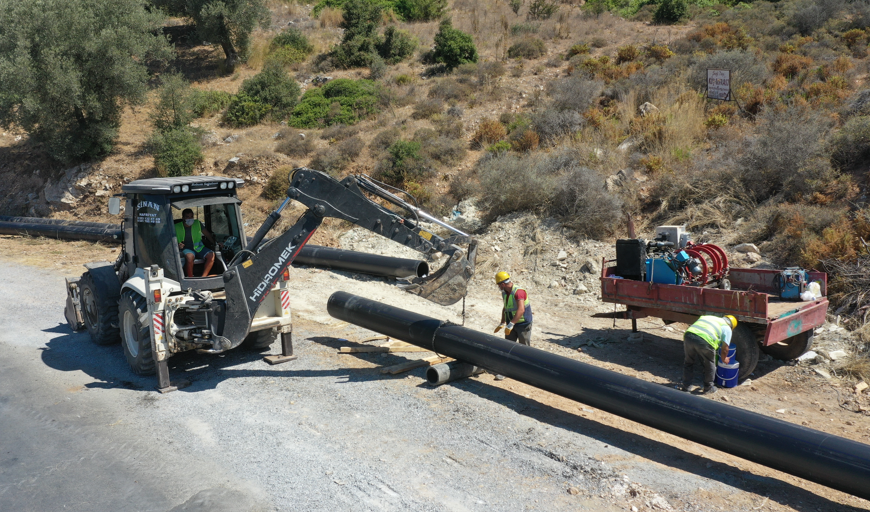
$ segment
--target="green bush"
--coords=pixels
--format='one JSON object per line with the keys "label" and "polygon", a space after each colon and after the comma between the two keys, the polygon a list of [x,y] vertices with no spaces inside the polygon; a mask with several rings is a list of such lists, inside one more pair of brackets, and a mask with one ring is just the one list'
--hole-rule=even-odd
{"label": "green bush", "polygon": [[407,31],[398,29],[391,25],[385,30],[383,38],[377,47],[378,54],[389,64],[395,64],[411,56],[417,46],[417,42]]}
{"label": "green bush", "polygon": [[526,38],[513,44],[508,50],[508,57],[512,58],[537,59],[547,53],[546,47],[543,41],[537,38]]}
{"label": "green bush", "polygon": [[486,148],[486,151],[490,153],[502,153],[510,151],[512,147],[511,143],[507,141],[500,141]]}
{"label": "green bush", "polygon": [[446,19],[440,23],[439,30],[434,39],[435,47],[433,51],[433,60],[437,63],[443,64],[448,70],[452,70],[462,64],[478,61],[478,53],[471,36],[463,32],[452,27],[451,19]]}
{"label": "green bush", "polygon": [[558,11],[559,7],[557,3],[553,2],[549,2],[546,0],[532,0],[532,1],[529,7],[528,18],[531,20],[545,20],[550,18]]}
{"label": "green bush", "polygon": [[305,61],[309,54],[295,48],[285,47],[281,47],[270,52],[265,61],[267,65],[271,64],[275,64],[282,67],[288,67],[301,62]]}
{"label": "green bush", "polygon": [[511,26],[511,34],[515,36],[519,35],[539,33],[538,32],[540,28],[539,24],[535,23],[526,22],[517,24]]}
{"label": "green bush", "polygon": [[258,102],[269,106],[271,117],[276,120],[283,120],[289,115],[298,102],[300,91],[300,87],[287,73],[282,67],[275,65],[267,65],[261,72],[251,78],[244,81],[240,91]]}
{"label": "green bush", "polygon": [[293,28],[288,28],[273,38],[270,46],[272,50],[276,50],[280,48],[288,48],[296,50],[308,55],[314,52],[314,47],[303,33],[299,29]]}
{"label": "green bush", "polygon": [[373,59],[377,54],[377,48],[379,41],[377,30],[382,18],[383,6],[369,0],[346,0],[343,6],[343,19],[340,26],[344,31],[341,43],[330,53],[333,63],[337,66],[344,68],[361,67],[369,67]]}
{"label": "green bush", "polygon": [[193,106],[193,94],[188,82],[179,74],[169,74],[162,77],[162,85],[158,94],[158,102],[151,116],[155,129],[162,132],[168,131],[188,126],[194,117]]}
{"label": "green bush", "polygon": [[369,80],[336,79],[319,88],[313,88],[306,91],[298,105],[294,109],[288,121],[289,125],[299,128],[321,128],[338,123],[352,125],[369,116],[378,112],[379,86],[375,83]]}
{"label": "green bush", "polygon": [[229,105],[232,100],[233,96],[229,93],[222,91],[211,90],[205,91],[194,89],[192,96],[192,105],[193,113],[198,117],[209,117],[221,111]]}
{"label": "green bush", "polygon": [[438,19],[444,16],[448,5],[447,0],[396,0],[395,5],[395,10],[404,20],[412,22],[421,21],[429,21]]}
{"label": "green bush", "polygon": [[666,24],[675,23],[688,16],[688,4],[686,0],[661,0],[654,13],[653,18],[656,23]]}
{"label": "green bush", "polygon": [[427,176],[430,171],[421,152],[422,147],[419,141],[397,140],[387,150],[388,156],[377,165],[375,172],[378,178],[386,182],[400,187],[407,181],[419,181]]}
{"label": "green bush", "polygon": [[150,142],[156,167],[160,175],[171,177],[191,175],[195,166],[203,161],[203,156],[197,135],[191,130],[184,127],[163,132],[155,132]]}
{"label": "green bush", "polygon": [[289,174],[293,171],[294,167],[292,166],[283,166],[276,169],[269,178],[263,190],[263,194],[267,199],[275,201],[280,200],[285,198],[289,187]]}
{"label": "green bush", "polygon": [[253,126],[257,124],[268,114],[271,109],[269,105],[265,104],[254,98],[253,98],[242,92],[235,96],[231,101],[224,115],[223,121],[227,124],[231,126],[241,127],[246,126]]}

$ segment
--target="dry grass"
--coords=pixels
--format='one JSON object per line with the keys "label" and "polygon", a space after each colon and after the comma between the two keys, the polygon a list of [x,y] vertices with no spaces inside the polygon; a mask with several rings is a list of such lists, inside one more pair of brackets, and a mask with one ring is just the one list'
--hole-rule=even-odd
{"label": "dry grass", "polygon": [[319,17],[320,27],[323,28],[338,28],[343,20],[342,10],[326,7],[321,12]]}
{"label": "dry grass", "polygon": [[1,235],[0,240],[0,252],[2,260],[24,265],[55,269],[63,275],[71,277],[80,275],[85,271],[83,264],[94,261],[114,261],[118,254],[119,246],[98,243],[79,241],[66,241],[44,238],[37,238]]}

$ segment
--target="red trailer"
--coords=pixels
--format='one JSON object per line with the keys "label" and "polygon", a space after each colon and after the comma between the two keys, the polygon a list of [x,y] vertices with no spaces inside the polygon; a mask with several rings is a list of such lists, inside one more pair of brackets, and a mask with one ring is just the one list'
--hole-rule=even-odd
{"label": "red trailer", "polygon": [[736,343],[737,359],[740,364],[739,380],[746,378],[756,367],[760,351],[782,360],[795,359],[809,350],[812,344],[814,328],[825,323],[828,301],[826,297],[827,274],[823,272],[809,271],[809,281],[819,281],[822,297],[811,301],[787,301],[779,298],[775,280],[780,270],[770,270],[732,268],[729,272],[730,289],[653,283],[620,278],[615,273],[615,267],[609,267],[602,264],[601,289],[603,301],[625,305],[628,310],[618,313],[620,318],[632,319],[632,332],[637,332],[637,318],[657,317],[669,322],[680,322],[691,324],[703,314],[734,315],[739,323],[732,336],[732,342]]}

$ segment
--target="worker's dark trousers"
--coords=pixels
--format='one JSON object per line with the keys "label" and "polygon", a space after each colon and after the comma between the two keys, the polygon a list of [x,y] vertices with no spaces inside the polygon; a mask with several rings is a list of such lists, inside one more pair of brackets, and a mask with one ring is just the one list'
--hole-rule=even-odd
{"label": "worker's dark trousers", "polygon": [[511,333],[505,335],[505,339],[512,341],[517,342],[524,345],[530,346],[531,333],[532,325],[532,321],[527,324],[522,326],[517,325],[512,329]]}
{"label": "worker's dark trousers", "polygon": [[693,367],[696,361],[703,367],[704,387],[711,386],[713,383],[715,372],[715,362],[716,356],[715,351],[709,343],[700,337],[692,333],[686,333],[684,336],[684,348],[685,356],[682,385],[687,388],[692,383],[693,377]]}

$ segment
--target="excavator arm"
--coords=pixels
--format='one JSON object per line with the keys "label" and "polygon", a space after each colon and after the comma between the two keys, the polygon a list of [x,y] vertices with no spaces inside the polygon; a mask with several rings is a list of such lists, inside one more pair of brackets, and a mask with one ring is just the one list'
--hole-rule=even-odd
{"label": "excavator arm", "polygon": [[[406,291],[443,305],[454,304],[466,295],[468,281],[473,277],[476,254],[476,241],[468,235],[430,216],[398,195],[405,193],[395,188],[394,193],[385,185],[365,176],[350,176],[339,182],[326,174],[312,169],[298,168],[290,174],[287,198],[277,210],[270,215],[237,259],[233,261],[223,275],[226,292],[226,319],[222,335],[227,348],[238,346],[248,333],[251,320],[262,302],[282,274],[326,217],[346,220],[427,255],[440,252],[449,258],[442,268],[428,276],[416,278],[403,287]],[[263,243],[263,239],[275,223],[290,200],[298,201],[309,208],[293,226],[281,235]],[[452,231],[454,235],[443,238],[420,227],[421,216]],[[363,190],[403,209],[415,218],[402,216],[367,197]],[[468,245],[465,249],[456,244]]]}

